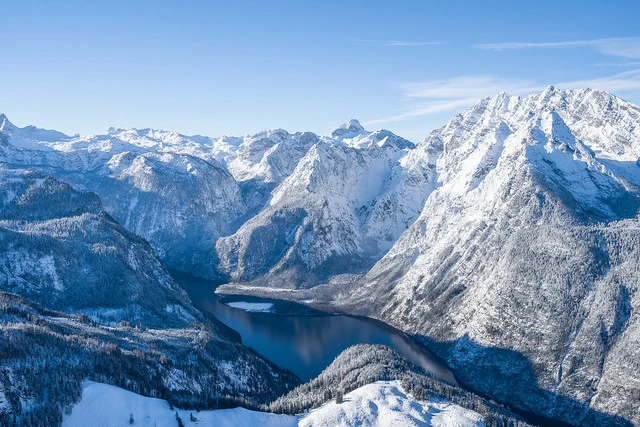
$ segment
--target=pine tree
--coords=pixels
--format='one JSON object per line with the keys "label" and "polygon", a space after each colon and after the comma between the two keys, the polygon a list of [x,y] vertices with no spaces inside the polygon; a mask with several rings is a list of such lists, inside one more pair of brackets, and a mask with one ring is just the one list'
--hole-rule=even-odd
{"label": "pine tree", "polygon": [[184,427],[184,424],[182,420],[177,411],[176,410],[175,415],[178,426],[179,427]]}

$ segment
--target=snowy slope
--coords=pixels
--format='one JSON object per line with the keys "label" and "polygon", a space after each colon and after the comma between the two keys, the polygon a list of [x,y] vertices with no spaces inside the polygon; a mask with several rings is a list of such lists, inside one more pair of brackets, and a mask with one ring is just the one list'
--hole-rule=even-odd
{"label": "snowy slope", "polygon": [[162,131],[112,129],[101,135],[73,137],[34,128],[16,128],[3,117],[0,133],[0,161],[36,167],[82,188],[94,189],[105,201],[105,209],[118,221],[148,239],[170,266],[207,277],[231,281],[221,290],[261,294],[272,288],[284,288],[279,297],[329,303],[344,311],[376,317],[402,329],[442,343],[437,349],[468,383],[486,393],[528,409],[570,419],[583,419],[590,408],[640,421],[634,403],[640,390],[638,294],[640,248],[640,108],[605,92],[588,89],[566,92],[549,86],[544,92],[523,98],[501,94],[482,100],[432,133],[416,146],[386,131],[368,132],[354,119],[327,136],[276,130],[238,138],[189,137]]}
{"label": "snowy slope", "polygon": [[544,408],[545,413],[574,422],[588,416],[588,408],[615,413],[640,422],[633,403],[638,389],[638,333],[640,234],[639,139],[640,117],[638,108],[600,91],[560,91],[550,86],[544,93],[524,98],[501,95],[483,100],[433,133],[415,150],[437,153],[438,188],[428,197],[420,217],[397,241],[391,249],[351,290],[351,300],[344,305],[350,310],[374,316],[409,331],[445,343],[437,348],[463,381],[491,395],[529,409]]}
{"label": "snowy slope", "polygon": [[[62,426],[67,427],[85,427],[90,425],[98,427],[108,427],[129,426],[130,416],[133,415],[135,426],[164,427],[173,427],[177,426],[176,411],[186,426],[196,425],[207,426],[232,427],[249,426],[284,427],[297,425],[298,417],[293,416],[263,413],[240,408],[197,412],[193,411],[177,409],[171,410],[168,401],[147,397],[110,385],[92,382],[85,382],[81,400],[73,408],[71,414],[64,418]],[[197,418],[197,422],[191,422],[190,414]]]}
{"label": "snowy slope", "polygon": [[256,180],[271,183],[279,183],[293,171],[300,158],[304,156],[308,149],[320,139],[317,135],[309,132],[291,134],[284,130],[279,129],[272,131],[265,131],[252,136],[244,137],[237,148],[228,150],[223,157],[227,163],[229,170],[238,181]]}
{"label": "snowy slope", "polygon": [[207,160],[189,155],[167,152],[153,152],[138,154],[125,152],[112,156],[106,164],[88,173],[63,175],[63,178],[96,192],[101,198],[107,211],[122,225],[149,241],[165,263],[174,268],[205,277],[215,277],[217,269],[217,258],[214,250],[216,240],[221,236],[231,233],[247,208],[238,184],[224,166],[214,159]]}
{"label": "snowy slope", "polygon": [[76,191],[69,185],[51,177],[34,172],[4,168],[0,164],[0,239],[2,243],[0,254],[0,290],[15,293],[53,308],[85,313],[91,316],[99,316],[104,321],[117,322],[124,320],[152,325],[185,325],[203,316],[191,304],[186,294],[172,279],[147,242],[118,225],[104,212],[100,200],[95,194]]}
{"label": "snowy slope", "polygon": [[411,162],[405,159],[413,144],[386,131],[366,132],[354,119],[333,133],[334,139],[324,139],[313,145],[291,173],[272,192],[269,204],[265,209],[243,224],[237,232],[218,241],[217,246],[221,270],[229,274],[234,281],[243,282],[259,279],[264,284],[279,283],[286,287],[310,286],[326,280],[331,276],[348,273],[361,273],[383,255],[404,230],[415,220],[432,187],[432,175],[430,167],[419,160]]}
{"label": "snowy slope", "polygon": [[[208,425],[237,427],[244,426],[270,426],[274,427],[299,426],[430,426],[439,427],[460,426],[483,426],[482,417],[476,413],[445,401],[418,402],[405,393],[397,382],[379,382],[361,387],[345,395],[343,404],[328,403],[310,413],[297,416],[283,415],[252,411],[241,408],[197,412],[178,409],[171,410],[167,402],[159,399],[144,397],[111,385],[92,382],[85,383],[81,400],[64,419],[62,425],[66,427],[103,426],[128,426],[131,414],[136,425],[149,426],[176,426],[176,411],[186,426],[195,425]],[[191,421],[191,415],[198,419],[194,422]]]}
{"label": "snowy slope", "polygon": [[404,392],[401,386],[396,381],[381,381],[358,388],[344,396],[343,403],[338,404],[334,401],[328,403],[304,416],[299,422],[299,426],[321,426],[325,427],[340,426],[423,426],[446,427],[461,426],[483,426],[482,417],[477,413],[442,400],[434,400],[426,402],[418,402]]}

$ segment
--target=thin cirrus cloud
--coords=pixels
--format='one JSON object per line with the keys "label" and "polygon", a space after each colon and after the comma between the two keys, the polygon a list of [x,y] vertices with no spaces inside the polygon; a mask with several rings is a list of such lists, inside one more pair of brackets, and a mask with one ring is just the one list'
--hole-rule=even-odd
{"label": "thin cirrus cloud", "polygon": [[393,41],[389,41],[381,42],[382,47],[383,46],[397,46],[401,47],[404,46],[408,47],[415,46],[421,46],[440,45],[445,43],[441,41],[425,42],[417,42],[407,41],[391,40]]}
{"label": "thin cirrus cloud", "polygon": [[639,68],[608,76],[597,78],[571,81],[567,82],[561,82],[556,85],[562,88],[573,89],[589,87],[595,89],[603,90],[617,94],[623,95],[626,94],[637,94],[640,90],[640,68]]}
{"label": "thin cirrus cloud", "polygon": [[[410,105],[406,110],[398,114],[365,122],[364,125],[370,125],[402,121],[407,118],[433,115],[439,113],[459,111],[472,105],[482,98],[494,95],[500,92],[505,92],[511,95],[527,95],[543,91],[548,86],[529,79],[504,79],[493,76],[461,76],[456,78],[435,80],[423,82],[404,83],[396,85]],[[619,94],[640,94],[640,68],[608,76],[591,79],[568,81],[554,83],[559,89],[578,89],[588,87]]]}
{"label": "thin cirrus cloud", "polygon": [[616,38],[607,38],[587,40],[560,41],[554,42],[506,42],[500,43],[478,44],[473,46],[478,49],[496,51],[515,50],[539,48],[570,48],[589,47],[594,49],[598,52],[605,55],[621,57],[632,59],[640,59],[640,37],[620,37]]}
{"label": "thin cirrus cloud", "polygon": [[481,98],[493,95],[499,92],[505,92],[522,95],[544,89],[533,81],[522,79],[501,79],[491,76],[462,76],[454,78],[434,80],[423,82],[402,83],[394,86],[402,92],[404,97],[411,105],[407,110],[396,115],[368,121],[364,125],[372,125],[381,123],[396,122],[412,117],[425,116],[441,113],[460,110],[471,105]]}
{"label": "thin cirrus cloud", "polygon": [[396,47],[406,47],[429,46],[445,44],[445,42],[441,41],[416,41],[394,40],[385,40],[363,39],[353,39],[352,42],[363,43],[368,43],[377,44],[381,46]]}
{"label": "thin cirrus cloud", "polygon": [[622,67],[626,68],[631,67],[635,67],[640,66],[640,62],[638,61],[635,61],[631,62],[605,62],[593,64],[593,66],[598,67]]}

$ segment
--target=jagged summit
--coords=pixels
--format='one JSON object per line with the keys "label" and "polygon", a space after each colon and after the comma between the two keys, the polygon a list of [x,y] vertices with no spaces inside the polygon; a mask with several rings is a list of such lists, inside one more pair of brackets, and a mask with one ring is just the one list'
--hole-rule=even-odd
{"label": "jagged summit", "polygon": [[0,113],[0,131],[2,132],[6,132],[11,131],[15,129],[15,125],[12,124],[4,113]]}
{"label": "jagged summit", "polygon": [[357,119],[352,119],[347,122],[332,132],[331,137],[342,137],[354,135],[366,131]]}
{"label": "jagged summit", "polygon": [[[470,129],[485,127],[502,122],[512,133],[525,126],[535,117],[539,117],[545,112],[554,112],[571,130],[573,134],[595,153],[597,157],[622,161],[636,161],[640,156],[640,127],[637,122],[640,115],[640,107],[605,91],[587,88],[571,90],[560,89],[554,86],[548,86],[544,91],[523,97],[501,93],[481,100],[460,114],[456,115],[442,128],[433,133],[449,135],[460,130],[460,126],[464,125]],[[431,134],[421,145],[438,143]],[[451,141],[460,141],[457,137]]]}
{"label": "jagged summit", "polygon": [[71,138],[67,135],[58,131],[38,128],[32,125],[27,126],[20,128],[9,121],[5,114],[0,114],[0,132],[6,135],[10,135],[12,144],[19,146],[26,144],[29,145],[34,143],[36,144],[43,142],[51,142],[65,140]]}

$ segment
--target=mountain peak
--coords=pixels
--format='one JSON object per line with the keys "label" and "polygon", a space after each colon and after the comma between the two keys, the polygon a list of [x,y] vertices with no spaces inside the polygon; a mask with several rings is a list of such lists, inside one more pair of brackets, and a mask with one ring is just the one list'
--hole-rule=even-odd
{"label": "mountain peak", "polygon": [[364,130],[360,123],[357,119],[351,119],[346,123],[341,127],[343,127],[348,129],[351,131],[360,131]]}
{"label": "mountain peak", "polygon": [[332,132],[331,136],[335,137],[339,137],[344,136],[347,134],[355,134],[360,133],[364,131],[364,129],[360,123],[357,119],[350,119],[349,121],[342,125],[337,129]]}
{"label": "mountain peak", "polygon": [[8,131],[14,129],[15,127],[8,119],[4,113],[0,113],[0,131]]}

